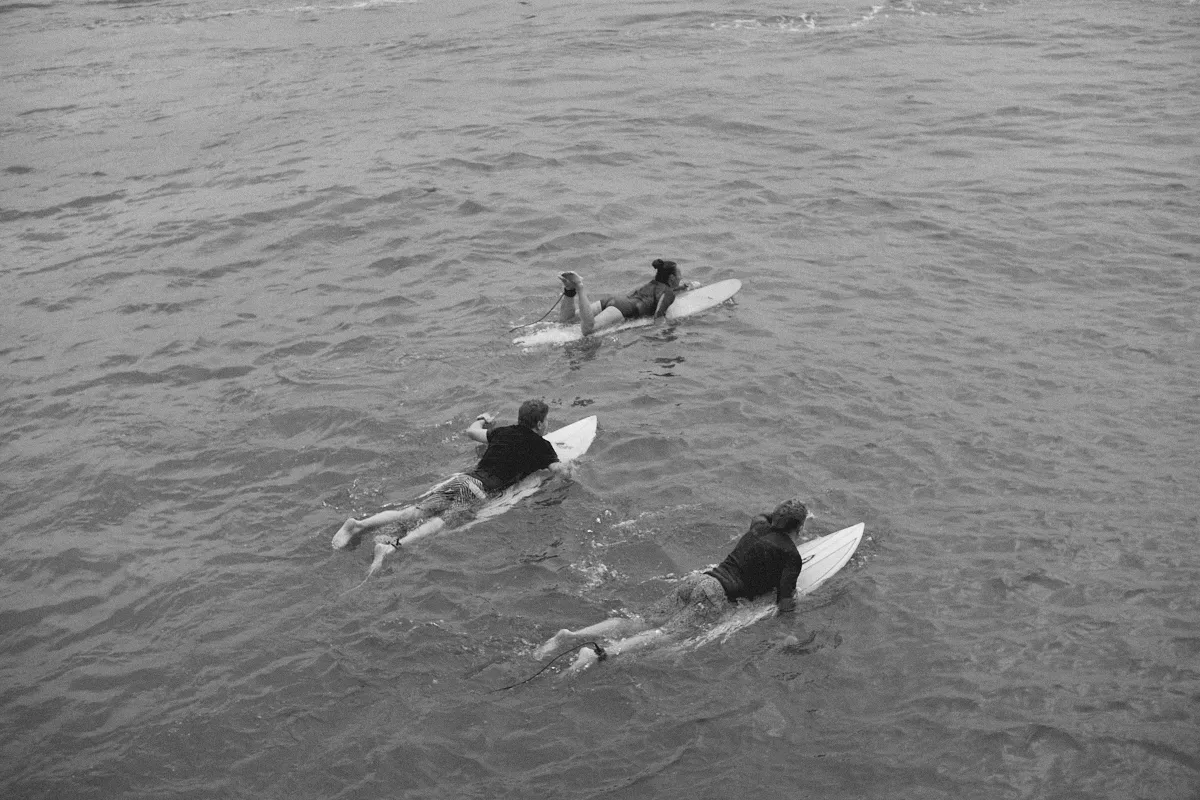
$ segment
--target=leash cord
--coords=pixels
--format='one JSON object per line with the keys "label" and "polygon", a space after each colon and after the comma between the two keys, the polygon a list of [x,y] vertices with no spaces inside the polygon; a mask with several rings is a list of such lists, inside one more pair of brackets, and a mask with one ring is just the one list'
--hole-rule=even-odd
{"label": "leash cord", "polygon": [[[533,322],[520,325],[510,328],[510,332],[526,327],[534,325],[546,319],[559,303],[559,299],[556,297],[554,303],[546,313],[539,319]],[[562,297],[561,293],[558,297]]]}
{"label": "leash cord", "polygon": [[604,660],[608,657],[605,651],[596,641],[589,641],[577,645],[559,654],[546,664],[537,672],[525,679],[516,683],[506,686],[491,690],[489,693],[494,693],[511,689],[529,682],[535,679],[558,660],[585,647],[591,646],[600,660]]}

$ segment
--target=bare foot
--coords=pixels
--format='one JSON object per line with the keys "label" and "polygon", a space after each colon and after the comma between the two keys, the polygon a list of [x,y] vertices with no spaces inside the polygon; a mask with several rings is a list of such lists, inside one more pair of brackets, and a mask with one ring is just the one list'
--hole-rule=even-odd
{"label": "bare foot", "polygon": [[562,629],[534,651],[534,656],[535,660],[540,660],[560,649],[571,640],[572,634],[568,629]]}
{"label": "bare foot", "polygon": [[566,677],[578,675],[595,664],[600,660],[598,655],[591,647],[583,647],[579,652],[570,667],[562,673],[562,677]]}
{"label": "bare foot", "polygon": [[345,522],[332,539],[331,545],[333,549],[343,549],[349,546],[361,533],[364,528],[359,522],[352,518]]}
{"label": "bare foot", "polygon": [[375,537],[374,559],[367,573],[367,578],[373,576],[382,566],[384,559],[399,549],[399,540],[394,536],[384,534],[380,534]]}
{"label": "bare foot", "polygon": [[577,273],[573,271],[569,271],[561,273],[560,278],[565,288],[572,289],[578,289],[583,283],[582,277]]}

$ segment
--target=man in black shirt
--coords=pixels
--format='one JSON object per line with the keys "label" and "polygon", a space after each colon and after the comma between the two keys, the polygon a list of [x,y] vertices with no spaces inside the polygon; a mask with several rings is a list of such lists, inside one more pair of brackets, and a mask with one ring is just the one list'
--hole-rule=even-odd
{"label": "man in black shirt", "polygon": [[721,564],[703,574],[716,578],[730,602],[741,598],[752,599],[774,591],[776,603],[780,612],[794,611],[795,602],[793,595],[803,563],[795,543],[795,538],[807,517],[807,509],[800,501],[792,500],[782,504],[770,515],[761,515],[752,522],[751,527]]}
{"label": "man in black shirt", "polygon": [[466,437],[489,446],[475,468],[468,472],[455,474],[423,495],[414,503],[399,509],[386,510],[360,520],[349,518],[333,537],[332,546],[336,549],[346,548],[366,530],[390,523],[409,524],[427,520],[398,537],[390,537],[386,545],[395,548],[436,532],[446,523],[438,516],[455,507],[471,508],[534,472],[545,469],[561,474],[569,474],[567,467],[561,463],[552,444],[544,439],[548,406],[540,400],[528,400],[520,406],[517,425],[489,429],[495,418],[490,414],[481,414],[465,431]]}
{"label": "man in black shirt", "polygon": [[[795,499],[780,504],[773,512],[755,517],[750,527],[724,561],[710,571],[692,573],[680,581],[674,592],[658,603],[649,614],[629,617],[614,617],[575,631],[562,629],[535,651],[535,658],[542,658],[563,647],[596,638],[611,640],[619,636],[627,637],[605,646],[613,654],[644,647],[676,631],[702,622],[713,621],[734,602],[741,598],[752,599],[773,592],[779,612],[789,612],[795,609],[794,592],[803,562],[794,541],[808,516],[806,505]],[[580,660],[597,658],[593,651],[584,649],[580,654]],[[577,662],[573,669],[587,667]]]}

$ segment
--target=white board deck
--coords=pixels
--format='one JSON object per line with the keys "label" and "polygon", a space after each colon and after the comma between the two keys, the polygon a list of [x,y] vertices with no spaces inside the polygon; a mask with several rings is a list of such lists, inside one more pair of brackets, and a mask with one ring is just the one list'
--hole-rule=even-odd
{"label": "white board deck", "polygon": [[[665,315],[667,320],[676,320],[704,311],[732,298],[742,288],[741,280],[728,279],[679,293]],[[545,323],[539,326],[533,326],[526,332],[514,339],[514,344],[525,347],[562,344],[584,339],[579,322],[569,324]],[[654,325],[654,318],[642,317],[597,330],[593,335],[608,335],[631,329]]]}

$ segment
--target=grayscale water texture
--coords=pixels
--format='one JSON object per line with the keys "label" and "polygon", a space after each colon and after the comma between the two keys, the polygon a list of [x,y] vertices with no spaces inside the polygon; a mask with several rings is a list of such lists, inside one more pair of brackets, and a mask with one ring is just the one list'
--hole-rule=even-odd
{"label": "grayscale water texture", "polygon": [[[1200,341],[1200,6],[1192,0],[653,1],[465,0],[82,2],[0,3],[0,520],[0,795],[9,798],[702,798],[1175,800],[1200,797]],[[676,576],[720,559],[754,514],[797,494],[815,511],[811,535],[865,521],[867,537],[850,565],[792,615],[767,620],[700,648],[613,659],[572,680],[548,673],[511,691],[491,692],[537,671],[532,648],[555,632],[654,601]],[[334,553],[328,541],[343,520],[413,496],[476,457],[462,430],[482,410],[509,420],[528,396],[549,401],[552,427],[595,413],[601,430],[577,477],[496,520],[407,549],[360,589],[371,547]],[[654,257],[674,258],[692,280],[742,279],[737,301],[695,318],[564,347],[520,350],[509,328],[539,318],[556,299],[559,270],[578,269],[593,291],[623,291],[649,279]]]}

